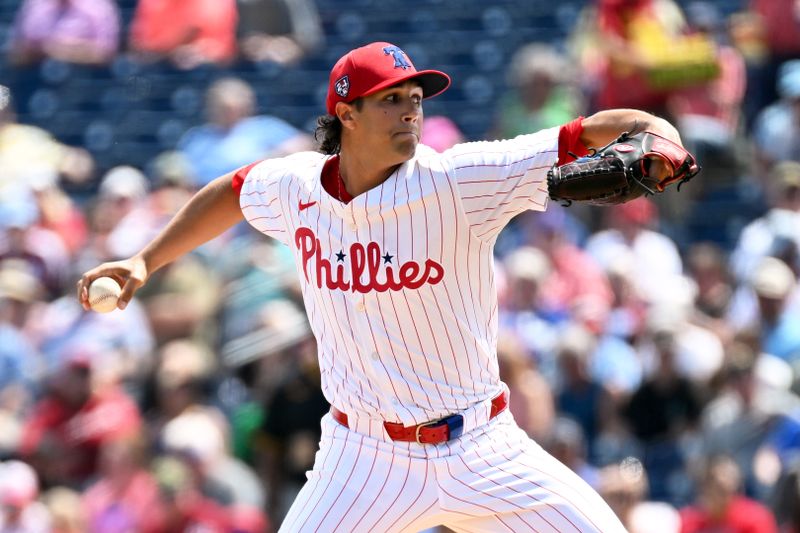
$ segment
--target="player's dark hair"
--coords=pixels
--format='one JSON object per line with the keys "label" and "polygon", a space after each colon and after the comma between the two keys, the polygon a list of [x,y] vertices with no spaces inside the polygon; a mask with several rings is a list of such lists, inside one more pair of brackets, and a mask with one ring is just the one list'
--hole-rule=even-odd
{"label": "player's dark hair", "polygon": [[333,155],[339,153],[341,146],[341,137],[342,125],[338,117],[331,115],[323,115],[318,117],[316,130],[314,135],[317,142],[319,142],[319,151],[327,155]]}
{"label": "player's dark hair", "polygon": [[[342,126],[341,122],[337,116],[328,114],[318,117],[315,133],[315,140],[320,143],[319,151],[327,155],[331,155],[338,154],[341,149],[341,142]],[[361,97],[350,103],[355,105],[356,109],[361,110],[363,106],[363,101]]]}

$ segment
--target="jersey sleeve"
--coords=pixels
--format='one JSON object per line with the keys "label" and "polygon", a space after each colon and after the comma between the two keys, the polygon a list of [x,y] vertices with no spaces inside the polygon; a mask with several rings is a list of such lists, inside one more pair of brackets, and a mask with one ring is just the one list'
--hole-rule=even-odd
{"label": "jersey sleeve", "polygon": [[280,170],[279,159],[261,161],[241,168],[237,171],[232,179],[232,187],[239,191],[239,203],[245,218],[255,229],[285,244],[289,245],[289,236],[284,218],[282,196],[286,191],[283,185],[285,173]]}
{"label": "jersey sleeve", "polygon": [[444,154],[450,158],[452,177],[457,183],[464,211],[473,234],[483,240],[492,240],[514,216],[526,210],[545,211],[548,201],[546,174],[559,158],[559,128],[555,127],[532,134],[522,135],[510,140],[468,143],[457,145]]}

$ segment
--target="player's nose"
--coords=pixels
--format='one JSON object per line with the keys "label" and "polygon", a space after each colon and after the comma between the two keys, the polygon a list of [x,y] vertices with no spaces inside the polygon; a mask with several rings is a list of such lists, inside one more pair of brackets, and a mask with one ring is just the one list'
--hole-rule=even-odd
{"label": "player's nose", "polygon": [[403,121],[409,123],[414,123],[418,121],[421,114],[421,107],[417,104],[411,101],[409,101],[403,110],[402,117]]}

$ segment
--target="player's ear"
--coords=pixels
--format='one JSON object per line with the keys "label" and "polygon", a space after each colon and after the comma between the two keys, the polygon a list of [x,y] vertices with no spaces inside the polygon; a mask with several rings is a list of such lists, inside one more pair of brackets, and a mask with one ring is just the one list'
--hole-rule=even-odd
{"label": "player's ear", "polygon": [[350,104],[343,102],[338,102],[335,109],[336,115],[339,119],[342,124],[344,128],[350,129],[354,129],[354,106]]}

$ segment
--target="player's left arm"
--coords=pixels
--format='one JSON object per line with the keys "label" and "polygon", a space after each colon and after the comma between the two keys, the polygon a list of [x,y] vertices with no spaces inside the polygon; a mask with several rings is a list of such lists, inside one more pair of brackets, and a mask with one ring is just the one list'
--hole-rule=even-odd
{"label": "player's left arm", "polygon": [[[633,109],[613,109],[600,111],[582,120],[583,130],[579,137],[584,146],[596,148],[604,146],[618,138],[624,132],[650,131],[679,145],[683,146],[678,130],[666,120],[644,111]],[[663,158],[654,158],[649,170],[650,175],[658,181],[663,181],[671,177],[674,170]]]}

